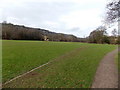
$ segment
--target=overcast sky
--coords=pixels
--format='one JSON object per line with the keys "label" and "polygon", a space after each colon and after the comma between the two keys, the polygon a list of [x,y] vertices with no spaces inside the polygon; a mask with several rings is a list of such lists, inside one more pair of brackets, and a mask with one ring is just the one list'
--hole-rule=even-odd
{"label": "overcast sky", "polygon": [[106,4],[108,0],[1,0],[0,3],[0,16],[1,14],[0,19],[1,22],[6,20],[8,22],[15,24],[23,25],[33,27],[47,29],[54,32],[62,33],[71,34],[75,35],[79,37],[83,37],[88,36],[91,31],[92,31],[97,27],[101,25],[102,25],[102,20],[104,16]]}

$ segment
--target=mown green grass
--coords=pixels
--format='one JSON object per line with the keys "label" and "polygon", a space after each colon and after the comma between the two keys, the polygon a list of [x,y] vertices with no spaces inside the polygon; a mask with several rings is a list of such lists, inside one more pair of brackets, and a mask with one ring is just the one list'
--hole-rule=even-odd
{"label": "mown green grass", "polygon": [[[10,83],[5,85],[4,87],[29,88],[45,88],[49,87],[54,88],[89,88],[91,85],[93,81],[96,70],[102,58],[109,52],[115,49],[117,47],[114,45],[110,45],[90,44],[74,43],[54,42],[18,42],[12,41],[14,42],[8,41],[3,42],[4,46],[3,47],[3,73],[4,81],[8,80],[13,77],[30,69],[40,65],[54,59],[56,57],[58,57],[55,61],[33,72]],[[65,56],[60,56],[63,55]]]}
{"label": "mown green grass", "polygon": [[84,44],[80,43],[68,43],[62,42],[64,43],[56,42],[49,42],[33,41],[18,41],[10,40],[12,41],[4,40],[3,43],[2,53],[3,57],[3,82],[5,82],[9,80],[14,77],[18,76],[20,74],[25,73],[25,72],[41,65],[48,62],[49,61],[59,56],[76,48],[78,48],[82,46]]}

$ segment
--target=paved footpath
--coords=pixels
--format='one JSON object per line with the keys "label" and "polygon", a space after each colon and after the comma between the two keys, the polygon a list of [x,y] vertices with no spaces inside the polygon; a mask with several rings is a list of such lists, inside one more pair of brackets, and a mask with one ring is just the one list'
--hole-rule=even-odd
{"label": "paved footpath", "polygon": [[92,88],[118,88],[118,74],[117,65],[115,63],[115,56],[118,51],[117,49],[109,53],[104,57],[100,63],[95,76],[94,81],[92,85]]}

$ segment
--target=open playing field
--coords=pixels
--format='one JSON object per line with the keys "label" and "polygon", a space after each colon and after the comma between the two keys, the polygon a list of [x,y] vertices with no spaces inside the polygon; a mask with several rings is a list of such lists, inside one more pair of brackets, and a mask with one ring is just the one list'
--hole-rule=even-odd
{"label": "open playing field", "polygon": [[35,88],[38,87],[42,87],[40,88],[47,87],[76,87],[81,88],[79,87],[87,88],[91,86],[97,68],[100,61],[104,56],[106,54],[111,51],[115,49],[116,47],[115,45],[89,44],[85,43],[69,42],[52,42],[32,41],[10,41],[4,40],[3,43],[3,69],[2,74],[3,72],[3,83],[4,83],[17,76],[37,67],[50,61],[54,61],[53,62],[41,68],[36,70],[29,74],[25,76],[15,80],[4,86],[5,87],[15,87],[19,88],[24,87],[22,88],[31,87]]}

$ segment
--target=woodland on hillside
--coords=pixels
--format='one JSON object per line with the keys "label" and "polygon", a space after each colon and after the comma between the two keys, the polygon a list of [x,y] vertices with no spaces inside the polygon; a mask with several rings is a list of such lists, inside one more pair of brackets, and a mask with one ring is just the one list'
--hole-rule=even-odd
{"label": "woodland on hillside", "polygon": [[105,44],[103,43],[112,44],[116,44],[120,43],[118,38],[116,29],[115,28],[112,32],[112,36],[108,36],[106,30],[107,29],[103,26],[98,27],[97,29],[92,31],[88,37],[84,38],[79,38],[73,35],[64,34],[60,33],[51,32],[47,30],[43,29],[33,28],[17,25],[14,25],[10,23],[2,23],[2,39],[11,40],[33,40],[48,41],[57,41],[72,42],[79,42],[94,43]]}

